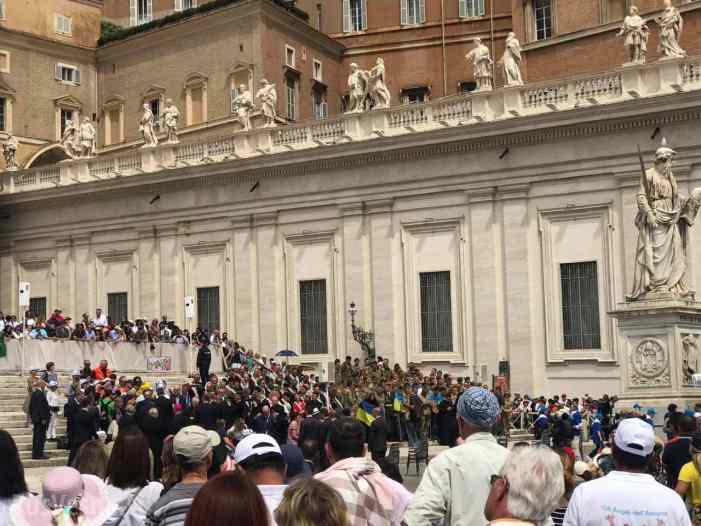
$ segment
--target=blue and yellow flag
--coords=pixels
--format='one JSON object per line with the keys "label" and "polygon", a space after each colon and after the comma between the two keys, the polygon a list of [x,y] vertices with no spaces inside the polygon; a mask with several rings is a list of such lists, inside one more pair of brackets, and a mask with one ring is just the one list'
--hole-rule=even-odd
{"label": "blue and yellow flag", "polygon": [[372,412],[375,407],[367,401],[363,401],[360,405],[356,412],[356,419],[360,421],[368,426],[370,426],[375,419],[376,418],[372,416]]}

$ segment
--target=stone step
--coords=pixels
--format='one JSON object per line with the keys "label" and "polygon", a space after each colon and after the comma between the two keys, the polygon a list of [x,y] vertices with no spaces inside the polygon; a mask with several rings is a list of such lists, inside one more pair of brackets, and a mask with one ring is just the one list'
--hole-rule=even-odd
{"label": "stone step", "polygon": [[[52,458],[63,457],[67,459],[69,453],[67,450],[51,449],[46,448],[44,452]],[[23,464],[25,460],[30,460],[32,455],[31,454],[31,448],[28,450],[20,450],[19,454]]]}
{"label": "stone step", "polygon": [[[16,442],[17,447],[20,453],[27,451],[31,451],[32,447],[31,436],[29,442],[21,442],[23,443]],[[49,452],[50,451],[62,451],[58,450],[56,442],[47,441],[45,445],[45,451]]]}
{"label": "stone step", "polygon": [[[10,433],[16,442],[25,441],[31,442],[33,431],[31,427],[9,428],[4,427],[3,429]],[[67,430],[65,425],[59,425],[56,430],[58,435],[66,435]]]}
{"label": "stone step", "polygon": [[29,458],[22,460],[22,464],[25,469],[32,468],[42,468],[62,466],[66,466],[68,462],[68,453],[69,452],[65,451],[65,456],[53,456],[46,460],[36,460]]}

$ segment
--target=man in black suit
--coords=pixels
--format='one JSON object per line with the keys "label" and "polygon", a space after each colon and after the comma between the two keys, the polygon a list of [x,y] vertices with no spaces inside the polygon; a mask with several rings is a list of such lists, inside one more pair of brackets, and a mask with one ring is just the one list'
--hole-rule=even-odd
{"label": "man in black suit", "polygon": [[94,415],[90,410],[90,400],[84,396],[79,399],[80,409],[74,412],[71,417],[68,432],[70,444],[70,449],[68,465],[71,465],[75,457],[80,446],[84,443],[97,438],[97,420]]}
{"label": "man in black suit", "polygon": [[29,413],[33,424],[32,459],[48,459],[49,457],[44,453],[44,449],[49,421],[51,416],[50,409],[45,393],[46,382],[39,381],[31,395],[29,407]]}
{"label": "man in black suit", "polygon": [[372,461],[379,462],[385,458],[387,450],[387,439],[389,431],[389,428],[382,411],[381,407],[376,407],[373,411],[373,415],[375,418],[370,427],[368,434],[368,448],[371,453]]}
{"label": "man in black suit", "polygon": [[174,416],[173,406],[171,400],[166,397],[164,388],[160,386],[156,388],[157,397],[155,404],[160,416],[164,429],[168,431],[171,429]]}

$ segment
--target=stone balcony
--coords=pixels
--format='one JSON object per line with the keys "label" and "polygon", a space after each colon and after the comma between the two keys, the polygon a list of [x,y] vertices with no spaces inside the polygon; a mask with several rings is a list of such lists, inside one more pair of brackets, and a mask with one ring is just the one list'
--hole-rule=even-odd
{"label": "stone balcony", "polygon": [[362,113],[345,114],[335,118],[291,126],[258,129],[196,143],[163,144],[155,148],[132,148],[127,151],[99,155],[95,158],[61,162],[55,165],[4,173],[2,192],[6,194],[44,189],[122,177],[127,177],[204,164],[228,162],[280,153],[417,133],[450,127],[475,126],[481,123],[523,118],[535,115],[565,111],[575,111],[579,108],[618,103],[630,100],[663,96],[685,91],[701,90],[701,57],[688,57],[683,59],[666,60],[646,65],[624,67],[612,72],[548,82],[447,97],[422,104],[413,104]]}

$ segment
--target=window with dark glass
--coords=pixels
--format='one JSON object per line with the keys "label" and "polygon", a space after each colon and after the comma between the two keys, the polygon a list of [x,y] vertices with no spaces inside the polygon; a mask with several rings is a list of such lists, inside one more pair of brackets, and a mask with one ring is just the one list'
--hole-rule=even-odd
{"label": "window with dark glass", "polygon": [[107,293],[107,316],[115,323],[120,323],[128,319],[128,296],[126,292]]}
{"label": "window with dark glass", "polygon": [[600,326],[598,288],[597,263],[593,262],[568,263],[560,265],[564,350],[589,349],[599,349],[601,345],[600,336]]}
{"label": "window with dark glass", "polygon": [[419,273],[420,289],[422,344],[422,352],[453,352],[452,333],[452,321],[450,275],[450,271]]}
{"label": "window with dark glass", "polygon": [[4,97],[0,97],[0,131],[6,131],[7,127],[6,118],[6,100]]}
{"label": "window with dark glass", "polygon": [[552,0],[534,0],[534,13],[536,29],[536,40],[543,40],[552,37],[553,30],[552,17]]}
{"label": "window with dark glass", "polygon": [[30,299],[29,306],[29,310],[36,319],[40,318],[45,320],[47,315],[47,297],[34,297]]}
{"label": "window with dark glass", "polygon": [[197,288],[197,324],[201,329],[206,330],[211,334],[214,331],[220,329],[220,310],[219,287],[207,287],[203,288]]}
{"label": "window with dark glass", "polygon": [[301,354],[328,354],[327,321],[326,292],[326,279],[316,280],[300,281],[300,308],[301,330]]}
{"label": "window with dark glass", "polygon": [[401,91],[400,98],[402,104],[421,103],[429,101],[429,97],[430,89],[426,86],[421,86],[417,87],[407,88]]}

